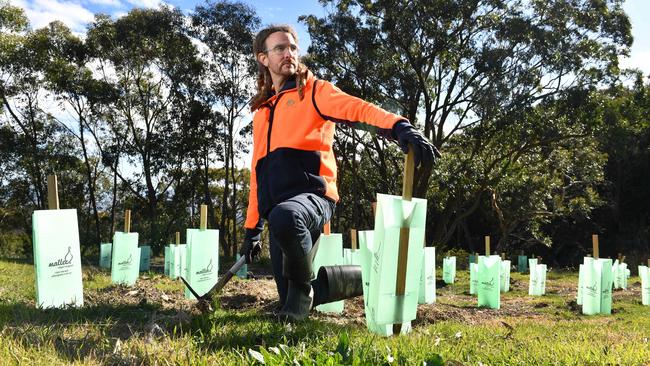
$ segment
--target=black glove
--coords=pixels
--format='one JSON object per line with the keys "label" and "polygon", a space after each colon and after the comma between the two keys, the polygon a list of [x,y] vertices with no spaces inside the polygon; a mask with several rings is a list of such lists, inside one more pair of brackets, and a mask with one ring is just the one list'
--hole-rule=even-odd
{"label": "black glove", "polygon": [[408,153],[409,145],[412,145],[414,151],[415,165],[416,167],[421,164],[424,166],[433,165],[441,155],[437,149],[416,129],[412,125],[406,121],[402,120],[395,123],[392,130],[393,134],[402,150],[405,154]]}
{"label": "black glove", "polygon": [[246,231],[243,244],[238,252],[241,256],[246,258],[246,263],[248,264],[252,262],[254,257],[260,254],[261,249],[261,245],[255,245],[255,243],[260,241],[261,234],[261,230],[257,229],[251,229],[247,228]]}

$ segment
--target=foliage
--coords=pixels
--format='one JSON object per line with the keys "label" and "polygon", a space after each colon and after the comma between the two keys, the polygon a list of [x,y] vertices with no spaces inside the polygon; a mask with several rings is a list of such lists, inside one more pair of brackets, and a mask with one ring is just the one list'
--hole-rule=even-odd
{"label": "foliage", "polygon": [[[342,89],[400,113],[421,128],[445,156],[434,171],[420,170],[415,188],[416,196],[429,198],[433,204],[428,213],[433,219],[427,231],[427,241],[445,244],[457,237],[468,243],[500,226],[500,246],[505,247],[532,242],[549,244],[549,236],[540,229],[554,216],[571,215],[574,211],[554,209],[550,204],[554,199],[562,207],[578,207],[584,213],[598,205],[594,187],[604,161],[595,144],[593,122],[566,110],[558,113],[553,105],[595,86],[616,80],[618,74],[617,57],[626,52],[631,43],[629,20],[618,2],[562,1],[550,4],[540,1],[463,1],[434,3],[423,1],[399,2],[341,1],[321,1],[332,10],[326,17],[302,16],[309,29],[312,42],[306,62],[320,75],[337,83]],[[383,146],[375,141],[343,133],[338,137],[353,140],[337,144],[336,154],[351,154],[355,166],[357,140],[377,159],[380,169],[364,170],[361,163],[350,175],[363,171],[364,177],[342,182],[340,190],[348,201],[357,197],[357,192],[374,192],[376,187],[388,187],[397,192],[395,174],[384,167],[399,166],[392,155],[378,152]],[[584,178],[590,179],[568,196],[559,195],[560,186]],[[351,209],[338,211],[342,221],[352,221],[358,216]],[[576,152],[560,152],[577,146],[590,146],[589,151],[580,158]],[[549,171],[546,156],[554,150],[554,162],[565,165]],[[593,156],[597,163],[586,169],[573,169],[580,163],[590,164]],[[491,212],[493,195],[502,212]],[[384,181],[377,185],[367,185],[374,180]],[[467,222],[478,215],[479,222]]]}

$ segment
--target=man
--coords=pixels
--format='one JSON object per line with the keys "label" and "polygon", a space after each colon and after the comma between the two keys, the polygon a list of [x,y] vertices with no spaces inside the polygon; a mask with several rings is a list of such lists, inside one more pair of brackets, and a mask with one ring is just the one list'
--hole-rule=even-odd
{"label": "man", "polygon": [[409,145],[413,148],[416,164],[433,164],[434,148],[405,118],[386,111],[372,104],[346,94],[327,81],[317,80],[307,68],[299,62],[296,32],[290,26],[280,25],[261,30],[254,41],[253,50],[258,64],[257,95],[251,100],[251,109],[255,112],[253,120],[253,153],[245,240],[240,252],[249,262],[254,255],[252,243],[259,240],[264,218],[268,221],[270,237],[270,254],[281,307],[279,316],[282,320],[293,321],[305,319],[312,307],[318,304],[361,294],[360,270],[358,266],[329,268],[324,282],[320,277],[312,283],[312,261],[317,248],[314,247],[322,228],[331,218],[339,198],[336,185],[337,169],[332,147],[336,122],[372,130],[389,139],[397,141],[406,153]]}

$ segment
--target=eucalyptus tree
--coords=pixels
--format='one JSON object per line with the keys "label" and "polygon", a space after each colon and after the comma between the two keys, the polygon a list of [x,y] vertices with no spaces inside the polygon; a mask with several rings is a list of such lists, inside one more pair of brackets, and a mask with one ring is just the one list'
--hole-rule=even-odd
{"label": "eucalyptus tree", "polygon": [[232,255],[237,247],[237,232],[242,225],[241,211],[237,208],[243,206],[238,191],[242,191],[243,177],[236,165],[248,151],[247,139],[251,131],[249,124],[248,102],[254,91],[254,78],[256,64],[252,55],[252,45],[255,33],[260,24],[260,19],[252,8],[240,2],[216,1],[197,6],[191,17],[192,21],[191,34],[204,45],[202,56],[206,63],[206,76],[204,80],[207,92],[204,96],[205,103],[211,107],[212,116],[200,129],[201,136],[196,140],[199,153],[196,157],[196,166],[201,167],[204,199],[211,207],[212,199],[209,187],[210,179],[210,165],[218,161],[219,165],[223,164],[223,188],[221,192],[219,221],[217,225],[216,216],[213,224],[220,228],[220,235],[226,255]]}
{"label": "eucalyptus tree", "polygon": [[[101,200],[107,195],[98,188],[98,182],[106,169],[101,163],[101,156],[91,143],[91,136],[96,134],[101,127],[101,122],[94,111],[96,104],[105,102],[111,93],[110,86],[95,79],[89,65],[89,59],[86,45],[81,39],[72,33],[70,29],[61,22],[56,21],[51,23],[46,27],[34,31],[34,43],[37,48],[47,50],[47,58],[43,61],[44,87],[51,92],[59,103],[59,117],[54,117],[67,133],[75,138],[81,151],[83,162],[83,168],[80,172],[84,177],[87,195],[82,195],[84,199],[80,209],[81,218],[92,217],[92,225],[94,233],[92,243],[97,246],[102,240],[102,230],[106,239],[111,234],[108,227],[103,231],[100,218]],[[82,208],[87,204],[88,209]]]}
{"label": "eucalyptus tree", "polygon": [[126,15],[115,20],[105,15],[98,15],[87,31],[87,42],[92,61],[96,63],[100,79],[114,89],[116,98],[102,107],[101,114],[108,127],[108,137],[98,139],[104,163],[111,168],[142,210],[142,218],[139,222],[139,228],[154,245],[160,245],[167,235],[163,232],[175,215],[159,216],[159,210],[167,203],[173,200],[173,186],[186,177],[184,171],[188,155],[192,153],[185,144],[188,131],[183,128],[183,121],[194,112],[192,91],[196,89],[202,74],[203,66],[196,47],[186,33],[185,18],[179,10],[162,7],[158,9],[133,9]]}
{"label": "eucalyptus tree", "polygon": [[[501,197],[498,184],[505,175],[497,174],[500,167],[528,159],[541,147],[551,148],[565,140],[565,135],[549,137],[544,130],[556,120],[530,120],[531,110],[539,103],[557,98],[565,91],[580,90],[614,79],[618,71],[618,56],[627,53],[632,42],[629,20],[618,1],[468,0],[434,2],[418,1],[322,0],[332,11],[325,17],[306,16],[301,18],[308,26],[312,41],[307,61],[318,74],[334,81],[346,91],[378,103],[403,115],[424,130],[425,134],[457,167],[452,174],[443,171],[444,162],[438,171],[420,171],[414,195],[429,198],[431,223],[428,227],[427,241],[444,244],[450,241],[461,223],[483,203],[489,202],[492,192]],[[378,160],[376,167],[383,187],[391,187],[390,191],[397,191],[391,154],[383,154],[377,141],[364,137],[360,143]],[[566,140],[587,137],[580,126],[574,131],[569,128]],[[524,132],[522,136],[504,134],[504,129]],[[433,173],[435,184],[427,182]],[[469,186],[463,183],[469,180],[477,183]],[[352,188],[342,187],[344,193]]]}
{"label": "eucalyptus tree", "polygon": [[[0,100],[4,108],[4,113],[0,118],[0,126],[3,130],[3,150],[9,150],[13,159],[12,172],[5,171],[3,185],[10,200],[20,209],[25,229],[29,232],[29,210],[47,208],[46,185],[46,175],[58,172],[64,181],[66,172],[75,173],[77,166],[76,149],[63,129],[54,119],[48,105],[49,92],[43,88],[46,82],[45,71],[49,64],[49,49],[41,43],[41,30],[33,31],[28,28],[28,23],[22,10],[2,2],[0,6],[1,37],[0,44]],[[62,201],[69,199],[62,190]]]}
{"label": "eucalyptus tree", "polygon": [[604,171],[606,181],[599,187],[599,191],[606,203],[594,213],[593,218],[599,223],[599,228],[609,242],[616,246],[617,252],[623,252],[632,260],[647,258],[650,251],[650,184],[650,117],[650,82],[639,73],[634,77],[632,85],[617,84],[598,93],[598,107],[602,112],[603,126],[598,136],[602,151],[608,155]]}

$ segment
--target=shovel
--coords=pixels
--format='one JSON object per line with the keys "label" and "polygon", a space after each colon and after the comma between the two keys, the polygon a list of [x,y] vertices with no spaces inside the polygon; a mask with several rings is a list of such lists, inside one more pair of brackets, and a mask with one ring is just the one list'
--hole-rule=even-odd
{"label": "shovel", "polygon": [[[217,282],[208,292],[201,296],[194,290],[183,276],[180,276],[181,280],[187,288],[197,299],[197,308],[203,313],[215,311],[212,306],[212,297],[216,294],[220,292],[231,279],[246,263],[246,257],[242,255],[233,265]],[[260,247],[262,243],[258,241],[252,244],[255,247]]]}

